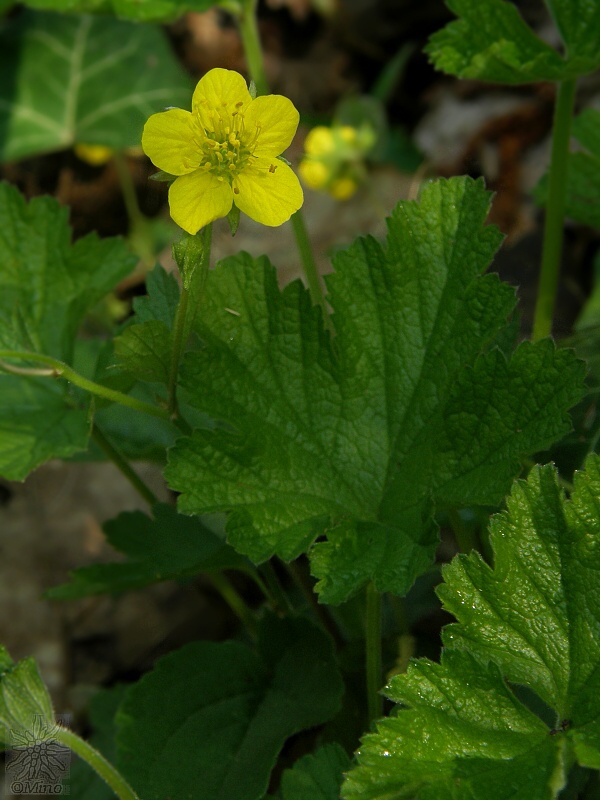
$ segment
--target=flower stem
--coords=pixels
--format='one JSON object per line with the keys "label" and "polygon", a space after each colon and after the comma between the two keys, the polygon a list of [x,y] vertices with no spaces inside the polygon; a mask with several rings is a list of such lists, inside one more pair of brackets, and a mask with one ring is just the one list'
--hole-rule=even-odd
{"label": "flower stem", "polygon": [[271,562],[267,561],[259,566],[259,572],[264,581],[266,587],[268,591],[268,598],[274,609],[283,615],[290,615],[292,611],[290,604],[287,597],[282,589],[275,571]]}
{"label": "flower stem", "polygon": [[562,251],[564,214],[566,201],[566,185],[570,134],[576,87],[576,79],[566,79],[558,84],[558,88],[554,116],[551,158],[550,164],[541,268],[538,286],[538,292],[535,310],[532,339],[536,341],[551,334]]}
{"label": "flower stem", "polygon": [[201,238],[201,256],[194,264],[183,263],[178,265],[182,276],[182,287],[174,321],[169,378],[168,389],[168,410],[176,418],[178,414],[177,403],[177,380],[184,347],[191,330],[206,283],[210,262],[212,234],[212,222],[196,235]]}
{"label": "flower stem", "polygon": [[369,583],[366,590],[366,669],[368,713],[370,725],[383,714],[382,698],[379,693],[382,686],[381,640],[382,636],[382,609],[381,596],[373,584]]}
{"label": "flower stem", "polygon": [[137,253],[146,268],[150,269],[154,266],[155,258],[153,243],[148,220],[140,209],[134,185],[129,167],[122,151],[116,149],[113,154],[113,160],[119,181],[129,221],[129,230],[133,237]]}
{"label": "flower stem", "polygon": [[[43,364],[50,368],[42,373],[49,377],[63,378],[91,394],[131,408],[142,413],[170,421],[170,415],[168,411],[92,381],[79,374],[65,363],[46,355],[25,351],[1,350],[0,355],[0,369],[10,373],[22,374],[24,368],[10,365],[1,359],[16,359],[24,361],[31,361]],[[36,374],[40,374],[39,370]]]}
{"label": "flower stem", "polygon": [[[256,86],[258,94],[266,94],[268,90],[268,84],[264,67],[264,59],[256,19],[256,0],[246,0],[241,14],[238,18],[238,22],[250,75]],[[302,264],[303,270],[314,304],[322,307],[326,327],[332,332],[332,327],[320,278],[318,272],[306,226],[301,210],[297,210],[291,217],[292,225]]]}
{"label": "flower stem", "polygon": [[234,587],[225,574],[221,572],[214,572],[209,575],[209,578],[226,603],[246,628],[249,634],[255,639],[257,635],[257,628],[256,619],[244,600]]}
{"label": "flower stem", "polygon": [[321,307],[325,324],[328,329],[332,332],[332,325],[325,298],[320,277],[318,272],[306,226],[301,210],[292,215],[291,220],[293,230],[300,255],[304,273],[314,305],[315,304]]}
{"label": "flower stem", "polygon": [[238,18],[238,23],[250,76],[256,87],[257,95],[264,95],[268,93],[268,83],[264,66],[264,61],[256,17],[257,0],[245,0],[242,11]]}
{"label": "flower stem", "polygon": [[468,554],[473,550],[481,551],[477,538],[473,530],[468,527],[464,522],[459,512],[455,509],[448,509],[448,518],[458,546],[461,553]]}
{"label": "flower stem", "polygon": [[102,754],[72,731],[65,728],[59,727],[56,733],[56,740],[73,751],[83,760],[102,778],[121,800],[140,800],[140,798],[116,769]]}
{"label": "flower stem", "polygon": [[158,498],[134,470],[122,454],[106,437],[95,423],[92,428],[92,437],[96,443],[104,453],[117,467],[124,476],[137,491],[140,495],[151,507],[158,503]]}

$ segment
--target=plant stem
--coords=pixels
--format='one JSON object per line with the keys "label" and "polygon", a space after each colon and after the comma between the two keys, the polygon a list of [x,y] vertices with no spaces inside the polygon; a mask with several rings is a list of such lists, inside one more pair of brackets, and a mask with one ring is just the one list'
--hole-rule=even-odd
{"label": "plant stem", "polygon": [[[258,94],[266,94],[268,90],[268,84],[264,67],[264,59],[256,19],[256,0],[246,0],[243,11],[238,20],[244,50],[250,75],[256,86]],[[329,330],[333,332],[331,323],[320,278],[318,272],[306,226],[301,210],[297,210],[291,217],[291,222],[300,256],[303,270],[314,305],[321,305],[325,324]]]}
{"label": "plant stem", "polygon": [[325,325],[332,333],[332,325],[323,290],[321,280],[317,268],[306,226],[301,210],[292,215],[291,220],[293,230],[301,260],[304,273],[314,305],[320,305],[322,310]]}
{"label": "plant stem", "polygon": [[56,733],[56,739],[74,752],[91,766],[98,775],[102,778],[121,800],[140,800],[140,798],[116,769],[102,754],[76,734],[65,728],[59,727]]}
{"label": "plant stem", "polygon": [[[61,377],[82,389],[92,394],[149,415],[170,421],[170,415],[168,411],[92,381],[79,374],[65,363],[46,355],[25,351],[1,350],[0,359],[15,359],[26,361],[32,361],[46,365],[51,368],[44,373],[49,377]],[[0,370],[22,374],[23,367],[14,367],[0,360]]]}
{"label": "plant stem", "polygon": [[113,160],[119,181],[129,221],[129,227],[130,233],[135,233],[135,248],[145,267],[150,269],[154,266],[155,258],[152,238],[150,234],[148,220],[140,209],[134,185],[129,167],[122,151],[116,149],[113,154]]}
{"label": "plant stem", "polygon": [[481,550],[474,531],[467,526],[456,509],[448,509],[448,517],[459,548],[460,552],[467,554],[474,550]]}
{"label": "plant stem", "polygon": [[[202,230],[200,235],[202,242],[202,250],[200,259],[193,269],[191,276],[182,274],[182,287],[174,321],[168,390],[168,408],[171,415],[177,417],[178,413],[177,404],[177,380],[184,346],[191,330],[206,283],[210,262],[212,234],[212,222]],[[193,308],[190,307],[190,299],[192,302]]]}
{"label": "plant stem", "polygon": [[264,62],[256,16],[257,0],[245,0],[242,11],[238,18],[238,22],[248,69],[250,76],[256,87],[257,95],[265,95],[268,91],[268,83],[264,66]]}
{"label": "plant stem", "polygon": [[209,574],[210,579],[219,593],[233,612],[239,619],[254,639],[257,635],[257,629],[256,620],[253,614],[241,596],[233,586],[224,573],[220,572],[216,572]]}
{"label": "plant stem", "polygon": [[382,698],[379,692],[382,687],[382,663],[381,659],[382,633],[382,609],[381,596],[373,584],[369,583],[366,590],[366,666],[368,715],[370,724],[381,717],[383,713],[383,705]]}
{"label": "plant stem", "polygon": [[268,590],[269,599],[274,609],[285,615],[290,615],[292,610],[289,601],[281,587],[271,561],[267,561],[260,565],[259,570]]}
{"label": "plant stem", "polygon": [[551,334],[562,252],[564,215],[566,199],[566,185],[570,135],[577,79],[567,79],[558,84],[553,126],[552,149],[551,154],[541,268],[538,286],[538,292],[535,310],[532,339],[536,341]]}
{"label": "plant stem", "polygon": [[134,470],[122,454],[106,437],[94,422],[92,429],[92,438],[105,454],[117,467],[125,477],[141,496],[151,507],[158,503],[158,498]]}
{"label": "plant stem", "polygon": [[289,573],[303,595],[322,627],[332,638],[337,647],[341,647],[342,643],[342,638],[334,622],[327,612],[326,607],[318,602],[318,599],[310,583],[309,576],[305,574],[296,560],[286,565]]}

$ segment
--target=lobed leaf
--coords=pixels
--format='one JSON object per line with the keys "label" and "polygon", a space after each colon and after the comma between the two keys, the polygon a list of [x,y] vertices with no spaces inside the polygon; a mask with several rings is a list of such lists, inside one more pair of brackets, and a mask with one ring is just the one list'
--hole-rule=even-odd
{"label": "lobed leaf", "polygon": [[145,800],[162,800],[166,797],[196,797],[200,785],[203,800],[258,800],[266,792],[271,771],[283,744],[292,734],[328,721],[338,709],[343,688],[330,641],[326,635],[305,620],[280,620],[268,615],[261,623],[258,654],[238,642],[214,643],[192,643],[158,661],[154,669],[129,690],[117,716],[119,767]]}
{"label": "lobed leaf", "polygon": [[292,768],[285,771],[282,776],[279,797],[283,800],[339,800],[339,794],[344,772],[350,767],[351,762],[345,751],[336,743],[331,743],[320,748],[313,754],[304,756],[297,761]]}
{"label": "lobed leaf", "polygon": [[446,4],[458,18],[432,36],[425,50],[436,68],[459,77],[511,84],[517,84],[541,81],[558,81],[593,72],[600,64],[600,18],[597,4],[588,0],[548,0],[547,4],[554,16],[567,49],[565,58],[536,35],[523,20],[515,4],[506,0],[480,0],[476,4],[469,0],[446,0]]}
{"label": "lobed leaf", "polygon": [[[586,767],[600,767],[600,595],[598,579],[600,568],[600,459],[591,456],[584,472],[575,475],[575,492],[566,501],[553,466],[535,467],[527,482],[516,482],[504,513],[492,518],[490,539],[494,552],[494,568],[487,565],[478,554],[457,557],[444,571],[444,583],[437,589],[446,609],[454,614],[458,621],[444,629],[441,665],[424,660],[413,662],[406,675],[393,678],[385,693],[406,708],[378,724],[377,733],[366,735],[358,754],[358,767],[349,774],[342,793],[346,800],[411,797],[421,800],[474,798],[547,800],[558,796],[573,760]],[[517,684],[536,694],[525,706],[515,688]],[[549,722],[533,712],[536,706],[549,709]]]}
{"label": "lobed leaf", "polygon": [[94,565],[77,569],[72,573],[70,582],[50,590],[46,595],[55,599],[71,599],[94,594],[115,593],[138,588],[162,581],[189,577],[204,572],[226,569],[245,569],[248,562],[198,519],[180,516],[170,505],[160,504],[153,507],[153,519],[139,511],[123,513],[105,524],[104,529],[108,542],[118,551],[127,556],[127,560],[120,562]]}
{"label": "lobed leaf", "polygon": [[490,200],[481,183],[461,178],[427,185],[419,202],[401,202],[391,216],[386,247],[367,237],[335,258],[336,273],[327,277],[336,335],[332,344],[304,288],[296,281],[280,292],[274,271],[265,259],[254,261],[247,255],[228,260],[210,274],[198,331],[206,346],[188,355],[180,377],[191,403],[220,423],[211,430],[199,430],[172,449],[166,474],[171,487],[180,492],[179,507],[184,514],[229,511],[228,540],[257,563],[275,554],[288,561],[309,550],[322,601],[340,603],[370,580],[381,590],[404,594],[433,559],[437,538],[430,507],[499,503],[519,468],[519,456],[540,449],[570,428],[565,410],[581,396],[583,367],[568,351],[556,351],[550,341],[521,346],[509,360],[491,346],[505,328],[514,304],[514,292],[492,275],[482,275],[502,239],[496,228],[484,226]]}
{"label": "lobed leaf", "polygon": [[[75,336],[85,315],[116,283],[130,272],[136,262],[119,239],[101,239],[91,234],[71,244],[67,210],[51,198],[39,197],[27,204],[16,188],[0,183],[0,288],[0,349],[33,351],[52,356],[66,362],[72,362]],[[0,373],[0,473],[9,479],[22,480],[33,469],[51,457],[66,457],[86,448],[90,424],[90,404],[73,393],[65,382],[55,383],[51,377],[41,378]]]}

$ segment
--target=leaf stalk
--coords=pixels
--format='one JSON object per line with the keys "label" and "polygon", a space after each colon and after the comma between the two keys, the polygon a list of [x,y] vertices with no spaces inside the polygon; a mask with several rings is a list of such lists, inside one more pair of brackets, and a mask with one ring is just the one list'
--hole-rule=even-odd
{"label": "leaf stalk", "polygon": [[537,341],[551,334],[556,298],[563,243],[569,146],[571,128],[576,88],[576,79],[567,79],[558,84],[554,116],[551,154],[541,266],[534,317],[532,340]]}

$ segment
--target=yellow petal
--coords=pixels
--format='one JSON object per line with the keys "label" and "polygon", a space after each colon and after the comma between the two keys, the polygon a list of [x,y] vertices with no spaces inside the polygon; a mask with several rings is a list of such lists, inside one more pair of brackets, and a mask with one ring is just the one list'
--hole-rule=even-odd
{"label": "yellow petal", "polygon": [[257,132],[255,145],[251,149],[254,154],[274,157],[284,152],[290,145],[298,127],[299,119],[299,114],[293,104],[288,98],[278,95],[261,96],[252,102],[244,115],[244,121],[247,139],[252,140]]}
{"label": "yellow petal", "polygon": [[235,111],[243,111],[253,102],[244,79],[239,73],[232,70],[216,68],[206,73],[199,81],[194,92],[192,100],[192,109],[199,115],[201,123],[206,130],[215,130],[211,113],[218,112],[222,115],[230,115]]}
{"label": "yellow petal", "polygon": [[234,202],[240,210],[259,223],[270,226],[279,226],[301,207],[303,200],[303,193],[298,178],[289,166],[281,161],[262,158],[257,159],[234,180],[234,188],[240,191],[234,195]]}
{"label": "yellow petal", "polygon": [[195,234],[198,230],[214,220],[226,216],[231,208],[233,200],[232,188],[227,181],[218,179],[213,173],[198,170],[194,173],[177,178],[170,187],[169,194],[169,205],[172,218],[178,225],[190,234]]}
{"label": "yellow petal", "polygon": [[142,147],[145,153],[158,168],[173,175],[184,175],[196,169],[200,160],[200,156],[197,146],[193,143],[191,126],[192,116],[190,112],[179,109],[171,109],[150,116],[145,125],[142,136]]}

